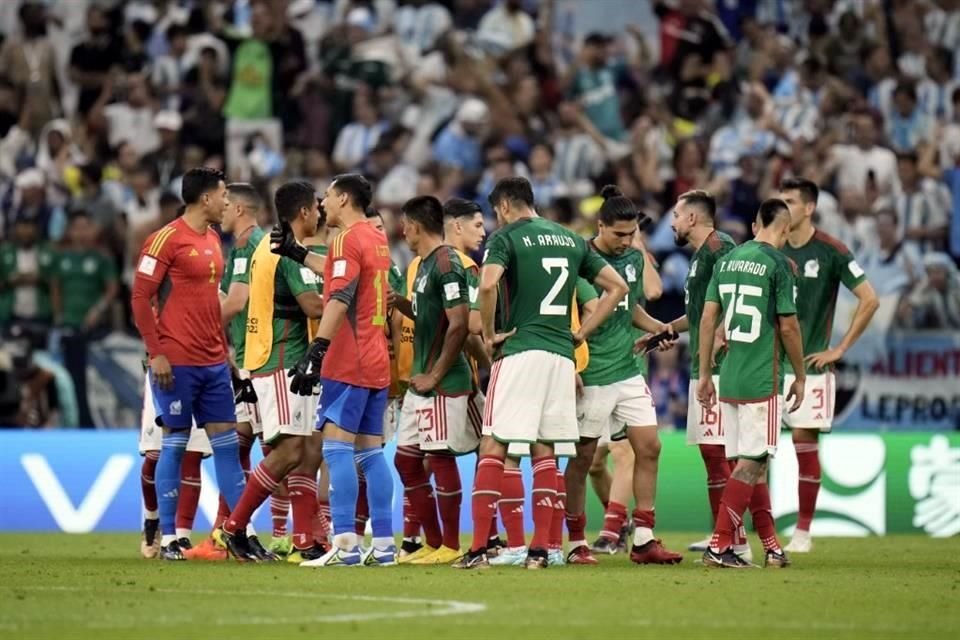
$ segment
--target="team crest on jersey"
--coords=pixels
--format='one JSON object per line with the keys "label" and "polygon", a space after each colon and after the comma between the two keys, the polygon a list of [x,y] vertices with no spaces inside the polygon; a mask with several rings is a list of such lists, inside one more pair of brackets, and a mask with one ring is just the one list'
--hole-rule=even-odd
{"label": "team crest on jersey", "polygon": [[96,260],[92,258],[87,258],[83,264],[83,269],[84,273],[89,274],[93,274],[96,270]]}
{"label": "team crest on jersey", "polygon": [[695,277],[697,272],[698,260],[694,260],[691,264],[690,266],[689,275],[691,278]]}
{"label": "team crest on jersey", "polygon": [[626,278],[628,282],[636,282],[637,277],[636,270],[635,266],[631,264],[628,264],[625,269]]}
{"label": "team crest on jersey", "polygon": [[177,416],[181,415],[182,411],[182,404],[180,400],[175,400],[170,403],[169,408],[169,414],[173,416]]}
{"label": "team crest on jersey", "polygon": [[805,262],[804,269],[804,276],[808,278],[818,278],[820,265],[817,259],[811,259]]}
{"label": "team crest on jersey", "polygon": [[196,249],[196,248],[191,248],[191,250],[188,255],[190,256],[188,257],[196,257],[200,255]]}

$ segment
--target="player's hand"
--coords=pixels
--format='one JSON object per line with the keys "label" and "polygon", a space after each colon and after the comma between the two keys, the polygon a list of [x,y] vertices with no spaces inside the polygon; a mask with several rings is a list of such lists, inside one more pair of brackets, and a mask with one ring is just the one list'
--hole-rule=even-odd
{"label": "player's hand", "polygon": [[661,341],[657,347],[657,350],[662,352],[667,351],[675,347],[679,340],[679,334],[675,331],[670,323],[666,323],[660,326],[659,333],[667,334],[667,337]]}
{"label": "player's hand", "polygon": [[511,337],[516,334],[517,329],[515,328],[507,333],[495,333],[492,337],[484,338],[485,347],[488,354],[492,359],[494,351],[498,346],[502,344]]}
{"label": "player's hand", "polygon": [[581,376],[579,373],[575,375],[575,381],[576,397],[582,397],[584,393],[584,384]]}
{"label": "player's hand", "polygon": [[788,409],[788,413],[793,413],[799,409],[803,401],[805,390],[805,378],[795,378],[786,396],[785,401],[788,405],[793,398],[793,403]]}
{"label": "player's hand", "polygon": [[808,355],[803,359],[808,366],[812,366],[819,370],[825,369],[830,365],[839,361],[844,356],[844,352],[840,347],[836,347],[817,353]]}
{"label": "player's hand", "polygon": [[168,390],[173,388],[174,378],[171,365],[166,357],[162,355],[158,355],[151,359],[149,365],[153,379],[160,389]]}
{"label": "player's hand", "polygon": [[396,308],[397,300],[399,296],[392,288],[388,288],[386,298],[388,311],[391,311]]}
{"label": "player's hand", "polygon": [[716,331],[712,353],[711,356],[711,366],[716,368],[718,355],[728,348],[728,344],[726,334],[723,325],[719,325]]}
{"label": "player's hand", "polygon": [[434,376],[430,374],[425,374],[421,373],[411,377],[409,384],[412,389],[418,393],[429,393],[435,388],[438,382]]}
{"label": "player's hand", "polygon": [[698,382],[696,393],[698,402],[703,406],[709,408],[716,404],[716,391],[711,375],[703,375]]}
{"label": "player's hand", "polygon": [[313,389],[319,381],[319,376],[310,372],[310,368],[309,351],[287,372],[287,376],[291,378],[289,390],[293,393],[303,396],[309,396],[313,394]]}
{"label": "player's hand", "polygon": [[576,331],[571,333],[571,338],[573,343],[575,347],[579,347],[586,339],[581,330]]}
{"label": "player's hand", "polygon": [[271,252],[291,259],[303,265],[307,256],[307,248],[297,241],[292,230],[289,223],[284,221],[272,228],[270,235],[270,248]]}

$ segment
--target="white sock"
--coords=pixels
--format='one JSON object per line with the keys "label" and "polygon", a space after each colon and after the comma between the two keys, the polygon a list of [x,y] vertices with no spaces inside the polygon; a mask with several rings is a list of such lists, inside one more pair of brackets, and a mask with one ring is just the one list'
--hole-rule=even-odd
{"label": "white sock", "polygon": [[645,527],[637,527],[634,532],[633,541],[634,546],[641,546],[649,542],[654,539],[653,533],[652,529]]}
{"label": "white sock", "polygon": [[177,535],[161,535],[161,546],[166,547],[177,539]]}
{"label": "white sock", "polygon": [[252,522],[247,525],[246,529],[246,533],[248,538],[253,536],[257,536],[256,531],[252,523]]}
{"label": "white sock", "polygon": [[192,531],[191,529],[180,528],[176,528],[176,535],[177,539],[184,538],[190,539]]}
{"label": "white sock", "polygon": [[349,551],[353,550],[358,544],[357,535],[353,532],[344,533],[335,535],[333,539],[334,546],[342,550]]}
{"label": "white sock", "polygon": [[382,550],[394,545],[395,542],[393,537],[374,537],[372,540],[373,547]]}
{"label": "white sock", "polygon": [[151,520],[159,520],[159,514],[157,510],[144,510],[144,518]]}

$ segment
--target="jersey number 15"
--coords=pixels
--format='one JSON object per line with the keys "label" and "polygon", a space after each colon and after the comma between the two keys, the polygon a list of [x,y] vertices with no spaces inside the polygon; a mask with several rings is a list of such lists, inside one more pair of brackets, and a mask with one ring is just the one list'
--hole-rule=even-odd
{"label": "jersey number 15", "polygon": [[[721,284],[718,288],[719,294],[723,298],[725,310],[724,327],[729,340],[744,343],[754,343],[760,335],[762,316],[760,310],[750,298],[761,298],[764,292],[761,287],[753,285]],[[749,328],[745,331],[741,328],[745,320],[749,320]],[[736,319],[737,327],[730,330]]]}

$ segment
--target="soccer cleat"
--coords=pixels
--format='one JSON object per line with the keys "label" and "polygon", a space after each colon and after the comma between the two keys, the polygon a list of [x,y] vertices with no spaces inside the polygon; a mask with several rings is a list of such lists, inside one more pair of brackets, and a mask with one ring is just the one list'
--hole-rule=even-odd
{"label": "soccer cleat", "polygon": [[457,560],[462,554],[459,549],[454,549],[444,546],[442,546],[431,553],[418,559],[410,561],[409,564],[416,565],[426,565],[449,564]]}
{"label": "soccer cleat", "polygon": [[586,545],[579,545],[568,552],[565,563],[573,565],[595,565],[599,564],[597,560]]}
{"label": "soccer cleat", "polygon": [[158,535],[159,523],[159,519],[145,519],[141,540],[140,550],[142,558],[151,559],[156,558],[160,550],[160,536]]}
{"label": "soccer cleat", "polygon": [[622,526],[619,532],[616,549],[617,552],[627,552],[629,542],[633,534],[635,527],[632,521],[630,521]]}
{"label": "soccer cleat", "polygon": [[520,547],[508,547],[501,550],[497,556],[488,559],[489,565],[494,566],[519,566],[524,564],[527,556],[527,546]]}
{"label": "soccer cleat", "polygon": [[808,553],[812,551],[813,547],[812,539],[809,532],[798,529],[795,531],[790,543],[785,547],[785,551],[788,551],[792,553]]}
{"label": "soccer cleat", "polygon": [[224,549],[239,562],[255,562],[259,560],[256,555],[250,547],[245,531],[239,531],[233,534],[228,533],[221,527],[213,531],[212,536],[217,545]]}
{"label": "soccer cleat", "polygon": [[184,556],[177,540],[173,540],[168,546],[161,546],[159,556],[162,560],[173,561],[183,561],[187,559]]}
{"label": "soccer cleat", "polygon": [[398,559],[398,564],[413,564],[420,560],[429,556],[438,550],[436,548],[423,544],[420,548],[413,552],[405,554],[401,553]]}
{"label": "soccer cleat", "polygon": [[712,536],[708,536],[702,540],[692,543],[688,547],[688,551],[699,552],[704,552],[708,550],[710,542],[711,542]]}
{"label": "soccer cleat", "polygon": [[362,562],[363,566],[393,566],[397,565],[397,547],[392,544],[384,548],[379,548],[372,546],[362,554]]}
{"label": "soccer cleat", "polygon": [[737,555],[742,559],[748,563],[752,563],[753,557],[752,550],[749,544],[738,545],[736,543],[733,547],[733,552]]}
{"label": "soccer cleat", "polygon": [[634,545],[631,549],[630,556],[631,561],[638,564],[677,564],[681,562],[683,558],[681,554],[676,553],[666,550],[659,539],[654,539],[641,546]]}
{"label": "soccer cleat", "polygon": [[256,535],[248,536],[248,544],[250,549],[256,557],[258,562],[275,562],[281,559],[279,556],[263,547]]}
{"label": "soccer cleat", "polygon": [[770,550],[765,551],[764,566],[766,568],[786,568],[790,566],[791,562],[786,554],[783,550],[778,551]]}
{"label": "soccer cleat", "polygon": [[485,569],[490,567],[485,550],[478,551],[469,551],[463,555],[455,562],[450,567],[457,569]]}
{"label": "soccer cleat", "polygon": [[217,546],[212,538],[207,538],[197,546],[186,550],[182,550],[184,558],[190,560],[217,561],[223,561],[229,558],[226,550]]}
{"label": "soccer cleat", "polygon": [[708,548],[704,553],[702,561],[704,565],[709,567],[743,569],[752,568],[755,566],[746,562],[734,553],[731,547],[722,552],[716,552]]}
{"label": "soccer cleat", "polygon": [[486,551],[488,558],[497,557],[506,547],[504,543],[499,536],[488,539]]}
{"label": "soccer cleat", "polygon": [[189,538],[181,537],[177,541],[181,551],[191,550],[193,546]]}
{"label": "soccer cleat", "polygon": [[419,540],[413,540],[405,538],[402,542],[398,556],[398,562],[404,563],[404,558],[407,556],[417,552],[424,546]]}
{"label": "soccer cleat", "polygon": [[556,548],[548,550],[548,566],[562,566],[566,564],[564,554],[562,548]]}
{"label": "soccer cleat", "polygon": [[527,557],[525,561],[525,568],[529,570],[537,570],[547,568],[549,565],[549,555],[546,549],[540,548],[532,548],[528,550]]}
{"label": "soccer cleat", "polygon": [[298,564],[319,559],[329,552],[329,548],[316,542],[312,547],[306,549],[300,550],[294,548],[286,557],[286,562],[293,564]]}
{"label": "soccer cleat", "polygon": [[291,537],[287,536],[281,537],[272,537],[268,549],[271,552],[279,556],[286,556],[292,553],[294,549],[292,545]]}
{"label": "soccer cleat", "polygon": [[345,550],[335,547],[322,556],[312,560],[301,562],[299,566],[311,568],[342,566],[360,566],[363,560],[359,545],[350,550]]}
{"label": "soccer cleat", "polygon": [[590,549],[593,553],[615,555],[619,550],[619,541],[605,536],[600,536],[590,547]]}

